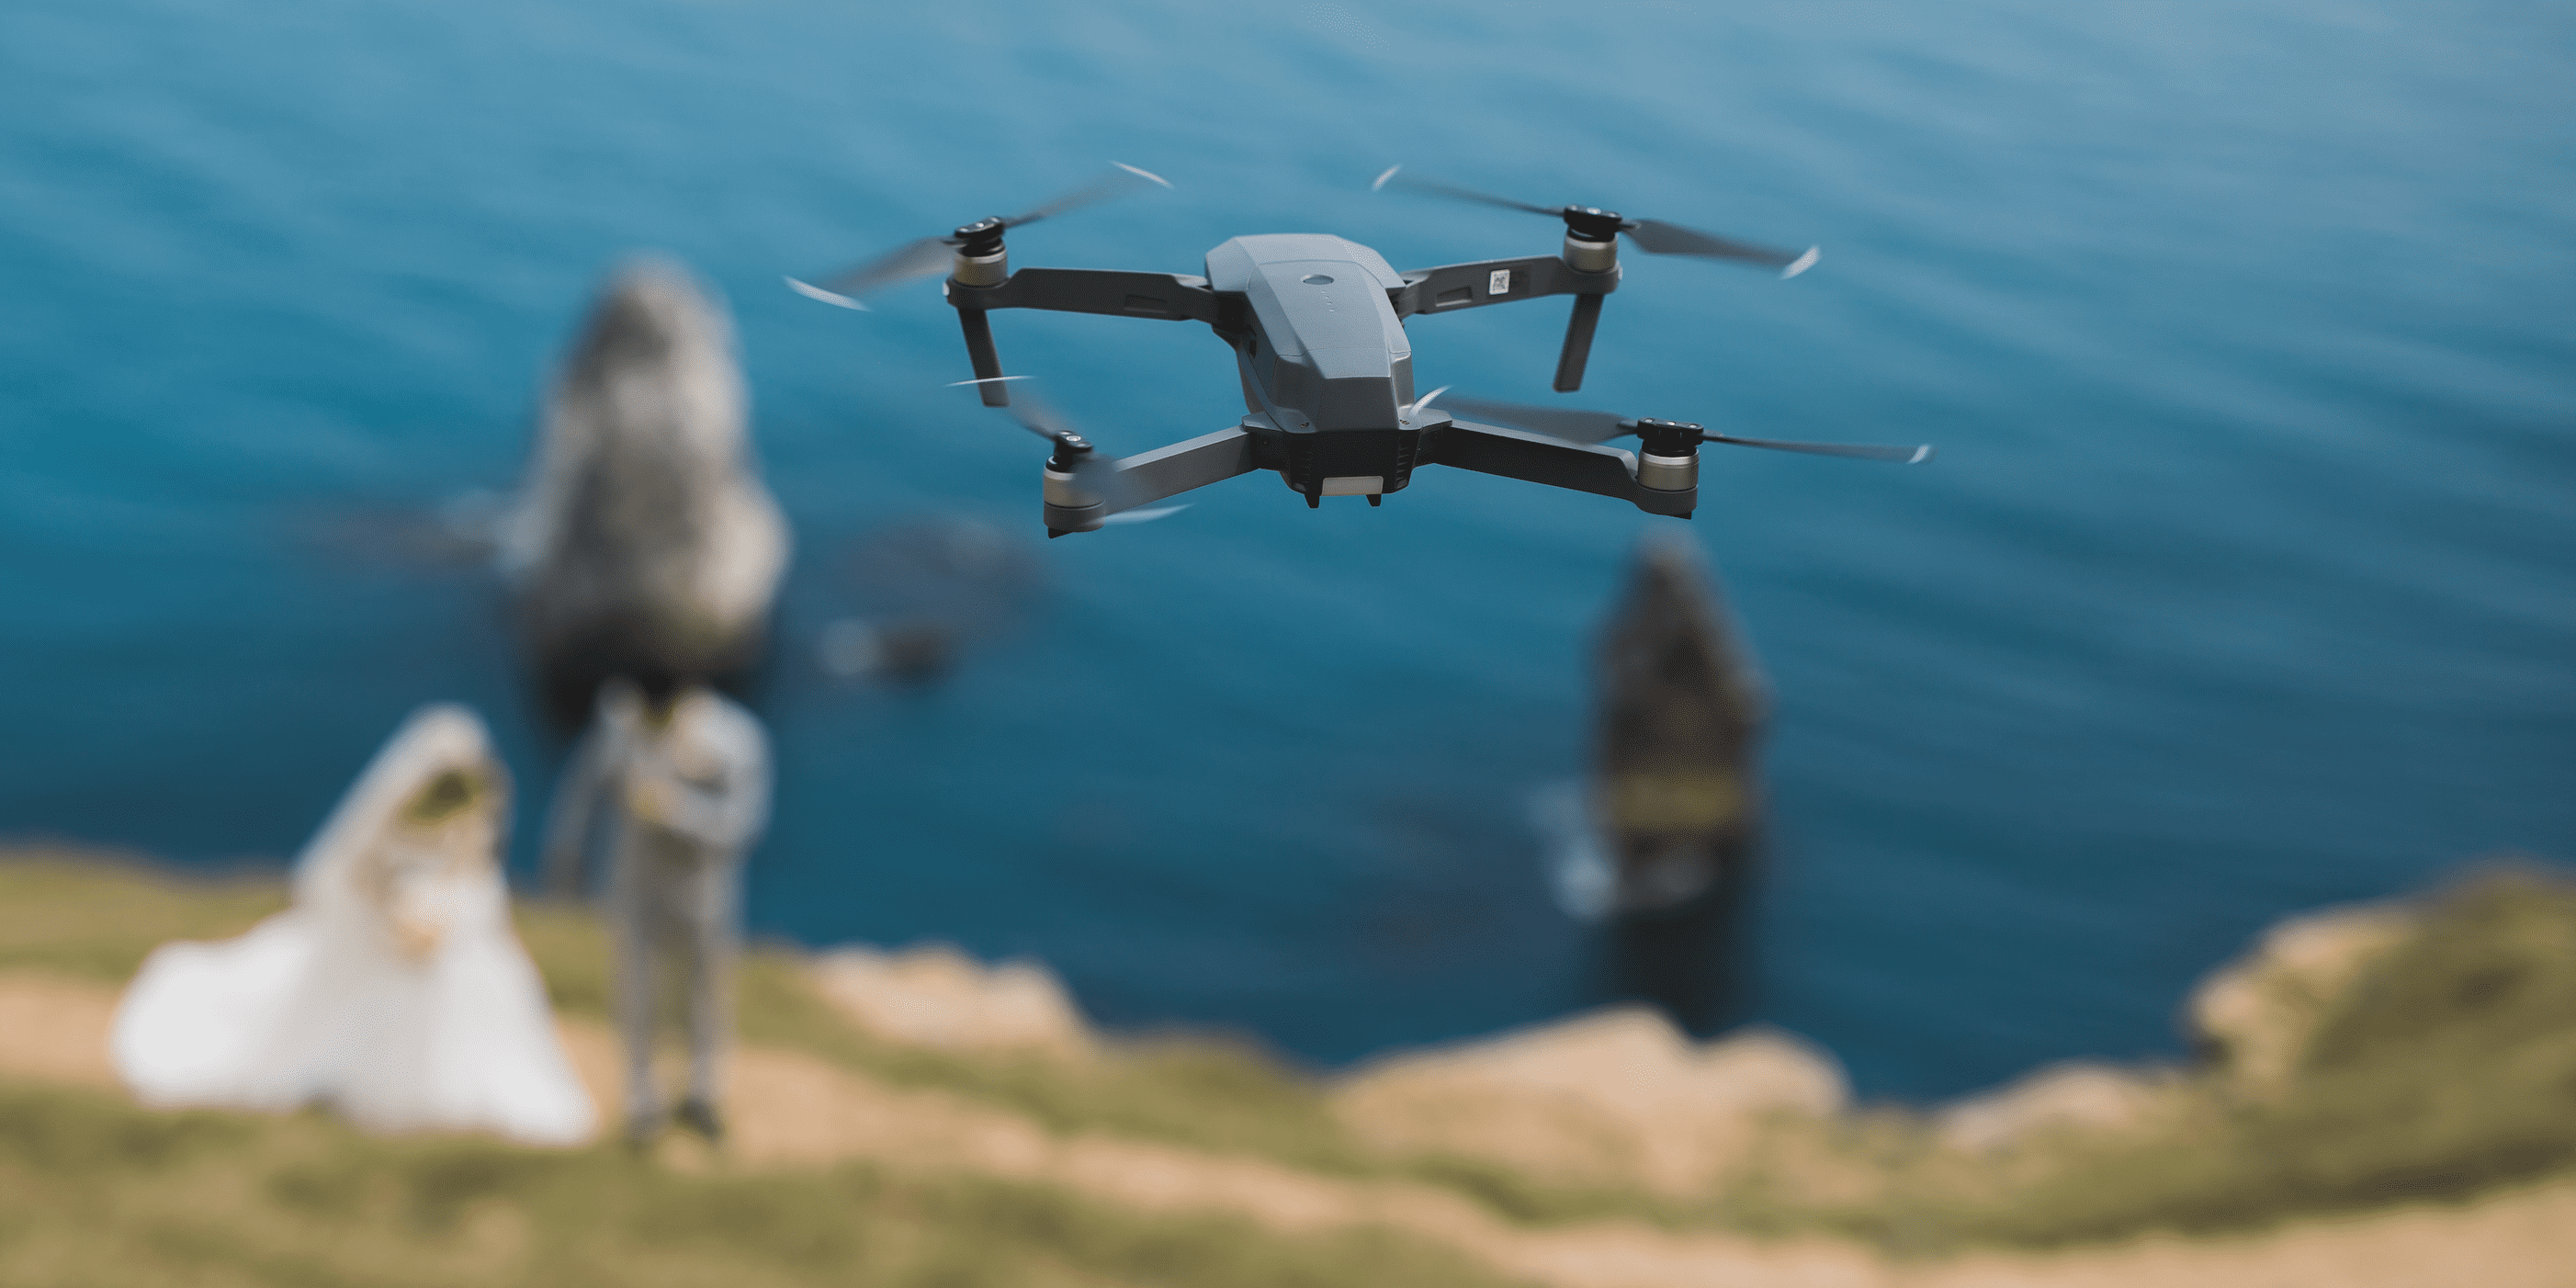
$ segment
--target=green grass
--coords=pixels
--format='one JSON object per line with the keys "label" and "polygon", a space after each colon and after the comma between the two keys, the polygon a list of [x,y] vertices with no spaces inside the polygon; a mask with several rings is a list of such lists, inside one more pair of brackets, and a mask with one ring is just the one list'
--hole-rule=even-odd
{"label": "green grass", "polygon": [[[850,1024],[808,984],[800,955],[772,946],[747,952],[739,976],[737,1027],[745,1042],[799,1050],[898,1085],[944,1089],[1019,1112],[1059,1132],[1110,1131],[1228,1153],[1252,1153],[1339,1175],[1385,1171],[1346,1137],[1332,1116],[1322,1087],[1247,1046],[1213,1039],[1155,1041],[1123,1046],[1115,1059],[1075,1065],[1034,1053],[956,1053],[883,1041]],[[574,1014],[606,1015],[610,973],[606,941],[591,916],[559,905],[526,902],[519,913],[521,933],[558,1007]]]}
{"label": "green grass", "polygon": [[[744,1041],[799,1050],[900,1085],[950,1090],[1021,1112],[1059,1131],[1108,1130],[1227,1152],[1251,1152],[1327,1171],[1353,1173],[1385,1170],[1342,1136],[1319,1086],[1245,1046],[1213,1040],[1148,1042],[1124,1049],[1121,1058],[1078,1069],[1035,1055],[957,1054],[883,1042],[850,1025],[806,983],[798,955],[775,947],[747,953],[739,979],[738,1026]],[[0,968],[39,968],[119,985],[130,978],[152,947],[171,939],[232,937],[287,903],[280,872],[269,871],[195,880],[135,865],[71,855],[22,854],[0,858],[0,909],[23,909],[25,915],[0,915]],[[580,907],[523,899],[515,909],[519,931],[560,1011],[606,1019],[612,970],[606,938],[596,920]]]}
{"label": "green grass", "polygon": [[1490,1288],[1510,1282],[1446,1249],[1379,1229],[1285,1238],[1231,1217],[1141,1215],[1091,1202],[1056,1187],[964,1177],[903,1178],[852,1165],[827,1172],[693,1175],[644,1163],[613,1148],[545,1153],[463,1138],[391,1140],[361,1136],[318,1114],[287,1117],[138,1111],[102,1095],[0,1084],[0,1282],[23,1288],[274,1285],[546,1285],[630,1288],[717,1284],[743,1288],[837,1285],[963,1288],[1010,1285],[1222,1285],[1228,1288],[1324,1288],[1371,1284]]}
{"label": "green grass", "polygon": [[37,851],[0,852],[0,969],[43,969],[119,985],[130,978],[153,947],[172,939],[227,937],[240,934],[260,918],[288,906],[288,894],[282,869],[255,869],[191,879],[110,857]]}
{"label": "green grass", "polygon": [[2412,1201],[2459,1199],[2576,1170],[2576,886],[2534,870],[2505,870],[2458,887],[2431,905],[2424,929],[2372,964],[2323,1022],[2284,1095],[2243,1104],[2206,1087],[2196,1129],[2110,1147],[2075,1148],[2047,1179],[1994,1210],[1974,1214],[1967,1227],[1988,1240],[2044,1244],[2114,1238],[2146,1227],[2200,1233],[2256,1228],[2292,1217],[2355,1213]]}
{"label": "green grass", "polygon": [[[1919,1117],[1888,1109],[1785,1132],[1792,1165],[1733,1176],[1707,1195],[1685,1199],[1617,1187],[1577,1188],[1479,1159],[1373,1156],[1338,1126],[1324,1087],[1244,1046],[1184,1039],[1136,1046],[1093,1064],[918,1049],[877,1040],[847,1023],[807,985],[794,953],[762,949],[744,963],[739,1022],[746,1041],[800,1050],[898,1085],[939,1088],[1024,1114],[1059,1132],[1102,1131],[1260,1157],[1335,1176],[1405,1176],[1463,1194],[1510,1221],[1534,1225],[1625,1215],[1673,1229],[1721,1228],[1766,1236],[1828,1231],[1908,1254],[1973,1245],[2028,1247],[2123,1239],[2154,1230],[2225,1233],[2427,1199],[2456,1200],[2576,1171],[2576,883],[2537,869],[2492,872],[2430,903],[2427,927],[2372,966],[2326,1018],[2284,1097],[2242,1102],[2209,1075],[2194,1075],[2177,1094],[2187,1125],[2164,1133],[2055,1137],[2005,1159],[1966,1158],[1940,1147]],[[39,968],[121,983],[157,942],[233,935],[285,902],[276,872],[202,883],[66,855],[0,860],[0,968]],[[528,901],[519,906],[520,931],[561,1009],[604,1016],[609,978],[607,947],[596,923],[579,909]],[[277,1180],[280,1195],[360,1192],[309,1178]],[[1808,1184],[1802,1159],[1845,1179],[1839,1187]],[[929,1189],[903,1201],[938,1209]],[[55,1149],[33,1136],[10,1148]]]}

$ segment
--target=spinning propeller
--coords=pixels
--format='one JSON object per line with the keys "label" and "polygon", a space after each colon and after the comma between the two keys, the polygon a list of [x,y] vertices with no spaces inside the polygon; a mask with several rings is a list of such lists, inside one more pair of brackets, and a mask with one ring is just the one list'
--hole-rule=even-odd
{"label": "spinning propeller", "polygon": [[[1105,526],[1151,522],[1188,508],[1187,504],[1146,509],[1117,509],[1136,500],[1135,492],[1113,459],[1099,452],[1059,411],[1024,388],[1002,409],[1022,428],[1050,442],[1055,450],[1046,463],[1047,470],[1070,476],[1074,487],[1101,499],[1115,511],[1097,521]],[[975,387],[1033,379],[1025,376],[1006,376],[952,383],[950,387]]]}
{"label": "spinning propeller", "polygon": [[[1610,412],[1516,404],[1465,397],[1444,397],[1442,405],[1467,416],[1577,443],[1598,443],[1627,434],[1638,434],[1652,455],[1683,456],[1702,441],[1809,454],[1918,463],[1930,458],[1934,449],[1928,444],[1911,446],[1788,442],[1738,437],[1710,431],[1693,423],[1624,416]],[[1417,407],[1446,392],[1436,391],[1417,402]]]}
{"label": "spinning propeller", "polygon": [[957,255],[975,258],[1000,252],[1005,231],[1106,201],[1152,186],[1171,188],[1169,181],[1137,167],[1115,162],[1111,171],[1088,184],[1017,216],[985,218],[962,226],[949,235],[915,239],[875,259],[826,278],[818,285],[787,277],[789,287],[808,297],[843,307],[865,310],[858,296],[950,270]]}
{"label": "spinning propeller", "polygon": [[1820,257],[1820,249],[1812,246],[1802,252],[1790,252],[1730,239],[1662,220],[1627,218],[1616,212],[1581,206],[1546,207],[1505,198],[1438,181],[1402,174],[1402,165],[1387,168],[1372,184],[1372,191],[1395,186],[1442,197],[1563,219],[1570,237],[1583,242],[1608,243],[1624,232],[1639,249],[1651,254],[1689,256],[1737,261],[1779,269],[1783,278],[1794,277],[1814,266]]}

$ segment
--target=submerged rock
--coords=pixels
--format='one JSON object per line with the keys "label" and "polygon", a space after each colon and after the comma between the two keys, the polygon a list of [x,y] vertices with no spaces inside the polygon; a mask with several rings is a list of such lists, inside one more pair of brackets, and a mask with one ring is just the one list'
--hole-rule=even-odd
{"label": "submerged rock", "polygon": [[1634,914],[1672,908],[1734,885],[1748,863],[1761,820],[1754,761],[1768,697],[1757,670],[1692,547],[1678,540],[1649,542],[1641,551],[1627,594],[1607,627],[1600,652],[1600,706],[1591,808],[1609,859],[1609,911]]}
{"label": "submerged rock", "polygon": [[906,521],[869,533],[836,562],[827,584],[848,610],[823,629],[814,654],[824,671],[837,680],[915,683],[937,679],[956,663],[970,645],[1017,630],[1029,613],[1031,602],[1044,585],[1043,564],[1029,545],[999,526],[977,518],[949,514]]}
{"label": "submerged rock", "polygon": [[786,525],[747,451],[747,400],[727,316],[677,263],[646,258],[621,268],[602,295],[548,399],[532,475],[502,531],[501,565],[514,582],[521,628],[552,709],[570,721],[586,715],[597,683],[612,674],[717,680],[749,669],[764,648],[771,605],[790,550]]}

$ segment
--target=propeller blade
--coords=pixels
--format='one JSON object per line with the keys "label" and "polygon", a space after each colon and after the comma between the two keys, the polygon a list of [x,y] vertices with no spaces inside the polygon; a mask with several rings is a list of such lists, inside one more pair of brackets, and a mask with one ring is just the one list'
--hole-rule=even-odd
{"label": "propeller blade", "polygon": [[1168,189],[1173,186],[1160,176],[1122,162],[1112,162],[1112,171],[1077,189],[1025,213],[1002,221],[1005,228],[1021,226],[1119,197],[1153,185]]}
{"label": "propeller blade", "polygon": [[1373,191],[1382,190],[1391,183],[1399,187],[1469,202],[1478,203],[1543,215],[1556,216],[1561,213],[1559,208],[1539,206],[1493,195],[1433,180],[1402,174],[1399,164],[1382,173],[1371,186]]}
{"label": "propeller blade", "polygon": [[1808,443],[1744,438],[1703,431],[1704,441],[1809,454],[1866,459],[1900,461],[1906,464],[1916,464],[1930,458],[1935,450],[1929,443],[1911,446]]}
{"label": "propeller blade", "polygon": [[[979,388],[986,385],[994,385],[1034,379],[1026,375],[1003,375],[995,377],[972,379],[950,382],[944,387],[957,388]],[[1024,421],[1020,420],[1016,413],[1012,413],[1015,421],[1032,432],[1052,440],[1053,435],[1044,430],[1031,427]]]}
{"label": "propeller blade", "polygon": [[[1802,252],[1791,252],[1721,237],[1667,221],[1648,219],[1623,220],[1620,227],[1642,251],[1655,254],[1692,256],[1740,261],[1780,269],[1783,278],[1798,276],[1817,262],[1821,251],[1813,246]],[[1606,219],[1600,212],[1538,206],[1438,181],[1405,175],[1400,164],[1381,173],[1371,185],[1374,192],[1392,185],[1449,198],[1531,213],[1567,218],[1573,228],[1581,215]]]}
{"label": "propeller blade", "polygon": [[[1010,404],[1000,409],[1018,426],[1062,448],[1067,438],[1089,447],[1092,441],[1078,430],[1071,421],[1049,403],[1025,387],[1013,394]],[[1076,483],[1115,507],[1132,501],[1134,486],[1117,467],[1116,459],[1094,447],[1078,454],[1071,473]],[[951,387],[970,387],[993,383],[1032,379],[1026,376],[1005,376],[949,383]]]}
{"label": "propeller blade", "polygon": [[[843,307],[865,309],[856,297],[909,281],[948,272],[960,239],[954,235],[915,239],[872,261],[823,279],[820,286],[789,277],[789,287],[811,298]],[[1111,172],[1028,212],[1000,221],[1003,228],[1025,225],[1151,186],[1172,187],[1166,179],[1137,167],[1113,161]]]}
{"label": "propeller blade", "polygon": [[1135,484],[1117,466],[1116,459],[1103,452],[1096,450],[1081,458],[1072,472],[1075,482],[1084,489],[1100,497],[1113,509],[1134,504],[1137,500]]}
{"label": "propeller blade", "polygon": [[1054,442],[1069,437],[1086,442],[1090,441],[1058,411],[1030,390],[1015,391],[1012,402],[1005,410],[1015,422],[1029,431]]}
{"label": "propeller blade", "polygon": [[[1473,419],[1488,421],[1575,442],[1597,443],[1636,431],[1636,419],[1608,412],[1505,403],[1460,396],[1448,396],[1443,405]],[[1928,444],[1908,446],[1887,445],[1808,443],[1738,437],[1701,429],[1701,441],[1818,455],[1919,463],[1930,458],[1934,449]]]}
{"label": "propeller blade", "polygon": [[[827,294],[836,294],[845,298],[858,296],[914,279],[945,273],[951,265],[955,241],[945,237],[926,237],[912,241],[877,259],[824,279],[822,287]],[[791,285],[804,286],[791,280]]]}
{"label": "propeller blade", "polygon": [[856,299],[820,288],[790,276],[782,279],[792,290],[809,298],[838,306],[861,311],[869,311],[868,306]]}
{"label": "propeller blade", "polygon": [[1748,262],[1784,270],[1782,276],[1793,276],[1813,265],[1820,252],[1814,247],[1804,252],[1788,252],[1725,238],[1676,224],[1652,219],[1629,220],[1622,228],[1640,249],[1652,254],[1696,256]]}
{"label": "propeller blade", "polygon": [[1446,397],[1444,407],[1469,417],[1581,443],[1597,443],[1634,431],[1633,419],[1608,412],[1507,403],[1454,395]]}
{"label": "propeller blade", "polygon": [[1108,515],[1099,521],[1104,526],[1141,524],[1165,518],[1190,508],[1188,504],[1130,510]]}

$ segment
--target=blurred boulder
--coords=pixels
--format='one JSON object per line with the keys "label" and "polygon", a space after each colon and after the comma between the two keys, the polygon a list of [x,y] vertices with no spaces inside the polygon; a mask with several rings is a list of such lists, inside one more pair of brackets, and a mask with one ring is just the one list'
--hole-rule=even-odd
{"label": "blurred boulder", "polygon": [[2418,930],[2422,914],[2405,904],[2383,903],[2333,909],[2286,920],[2269,929],[2253,951],[2208,976],[2192,994],[2188,1007],[2189,1023],[2214,1072],[2240,1094],[2260,1098],[2276,1094],[2288,1086],[2304,1051],[2337,1008],[2348,1003],[2353,987],[2367,967]]}
{"label": "blurred boulder", "polygon": [[619,269],[596,304],[547,402],[532,475],[502,528],[500,564],[514,584],[520,626],[552,711],[569,724],[586,716],[597,683],[613,675],[707,681],[739,674],[760,659],[772,603],[790,549],[786,524],[749,456],[746,396],[728,316],[679,264],[644,258]]}
{"label": "blurred boulder", "polygon": [[1335,1095],[1335,1112],[1357,1136],[1388,1153],[1454,1156],[1528,1169],[1561,1182],[1633,1183],[1670,1194],[1692,1194],[1751,1159],[1775,1120],[1821,1121],[1844,1110],[1848,1097],[1844,1075],[1830,1055],[1784,1031],[1756,1028],[1696,1045],[1651,1008],[1624,1005],[1476,1043],[1378,1061],[1350,1078]]}
{"label": "blurred boulder", "polygon": [[2089,1061],[2068,1061],[2046,1067],[2003,1088],[1952,1103],[1934,1114],[1933,1125],[1939,1137],[1952,1147],[1975,1152],[1993,1152],[2045,1135],[2118,1133],[2164,1124],[2176,1108],[2183,1085],[2179,1075],[2151,1070],[2131,1070]]}
{"label": "blurred boulder", "polygon": [[811,976],[822,996],[860,1027],[884,1039],[915,1046],[974,1051],[1031,1051],[1063,1059],[1082,1060],[1096,1054],[1096,1042],[1076,1007],[1053,975],[1040,965],[1011,961],[988,967],[945,945],[927,945],[897,954],[861,947],[844,947],[819,955],[811,965]]}

